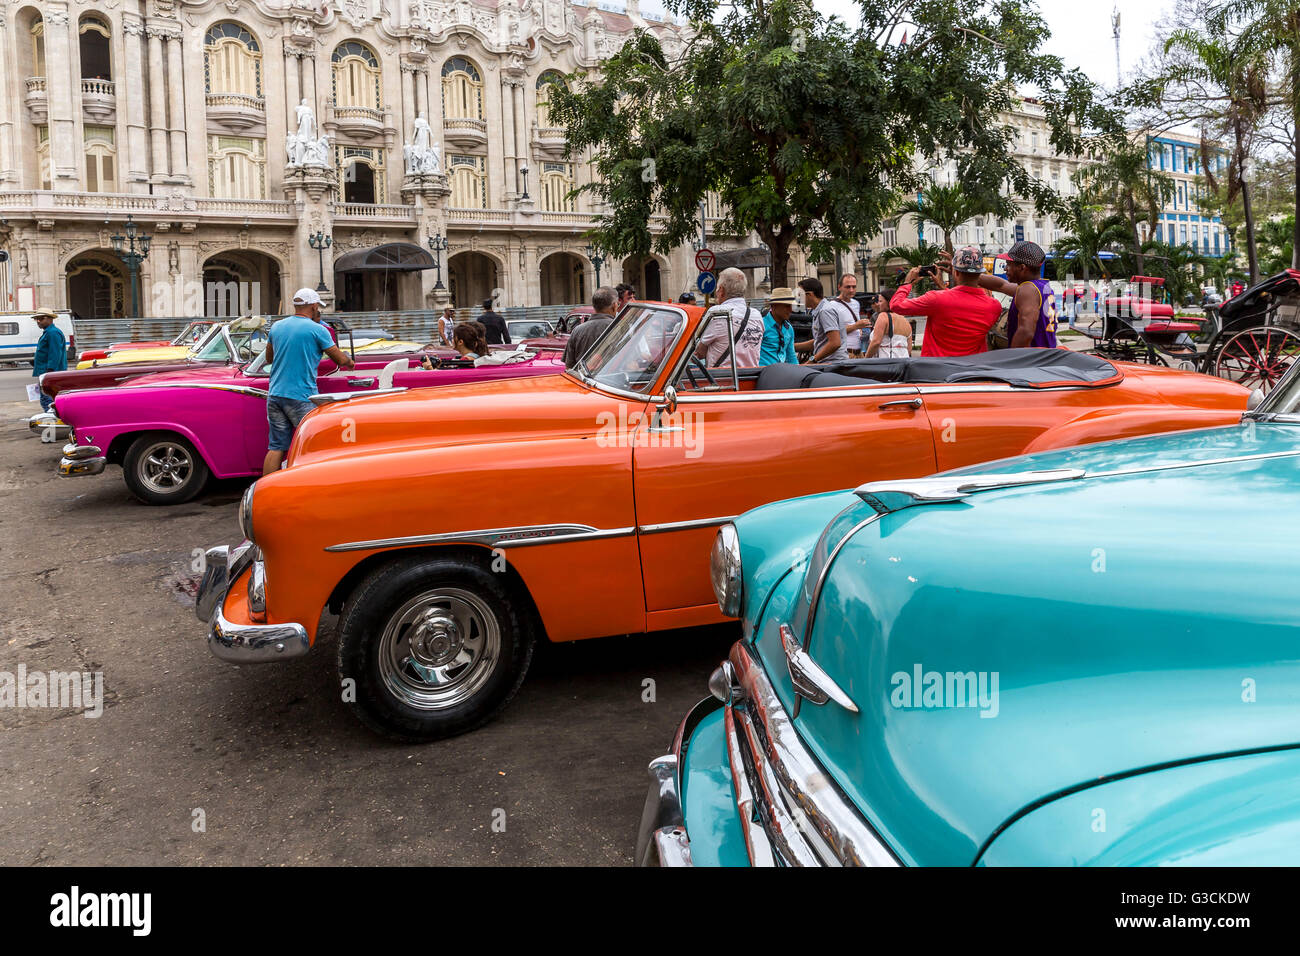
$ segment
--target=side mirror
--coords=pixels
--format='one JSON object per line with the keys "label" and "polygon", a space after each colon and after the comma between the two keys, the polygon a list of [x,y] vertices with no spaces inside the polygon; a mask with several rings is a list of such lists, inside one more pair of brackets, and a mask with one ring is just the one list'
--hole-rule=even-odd
{"label": "side mirror", "polygon": [[652,430],[665,430],[662,422],[665,415],[672,416],[677,410],[677,395],[675,387],[670,385],[665,388],[664,402],[657,406],[650,426]]}

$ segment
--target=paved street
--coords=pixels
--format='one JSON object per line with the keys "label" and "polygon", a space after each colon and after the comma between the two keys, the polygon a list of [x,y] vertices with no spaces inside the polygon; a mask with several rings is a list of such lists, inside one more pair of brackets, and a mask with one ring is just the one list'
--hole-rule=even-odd
{"label": "paved street", "polygon": [[[299,662],[237,669],[211,658],[192,610],[191,549],[235,540],[239,481],[177,508],[149,508],[129,497],[116,466],[95,478],[60,480],[52,472],[58,452],[17,425],[36,406],[14,401],[29,371],[0,371],[0,578],[5,607],[0,624],[0,671],[103,670],[106,708],[98,720],[59,710],[0,709],[5,772],[0,778],[0,864],[629,864],[645,788],[645,764],[664,750],[686,709],[706,693],[704,682],[735,636],[732,627],[542,648],[518,697],[500,720],[475,734],[421,747],[391,745],[364,730],[336,699],[333,638]],[[656,703],[642,702],[642,681],[656,681]],[[505,810],[506,832],[492,832],[494,809]],[[195,833],[191,822],[202,809],[207,832]]]}

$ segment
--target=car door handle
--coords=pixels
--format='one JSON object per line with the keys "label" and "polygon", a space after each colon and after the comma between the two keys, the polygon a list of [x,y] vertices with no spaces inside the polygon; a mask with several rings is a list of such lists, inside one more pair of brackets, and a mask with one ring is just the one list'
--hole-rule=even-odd
{"label": "car door handle", "polygon": [[376,385],[376,378],[347,378],[347,384],[354,386],[364,386],[368,387]]}
{"label": "car door handle", "polygon": [[879,410],[885,410],[893,408],[899,409],[903,408],[918,409],[922,407],[923,401],[919,396],[911,399],[893,401],[884,403],[879,406]]}

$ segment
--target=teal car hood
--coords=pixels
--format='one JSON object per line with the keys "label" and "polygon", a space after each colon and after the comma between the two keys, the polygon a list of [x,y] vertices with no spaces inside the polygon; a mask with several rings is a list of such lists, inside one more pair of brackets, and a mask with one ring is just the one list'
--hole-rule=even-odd
{"label": "teal car hood", "polygon": [[[1250,424],[1039,454],[967,470],[971,473],[1082,467],[1091,476],[1061,483],[979,492],[961,501],[907,508],[861,526],[830,565],[810,642],[810,655],[854,701],[861,712],[803,703],[795,723],[811,750],[906,862],[969,865],[1001,825],[1054,794],[1113,776],[1213,755],[1292,745],[1300,741],[1300,603],[1294,598],[1300,575],[1300,427]],[[758,642],[769,674],[786,670],[776,642]]]}

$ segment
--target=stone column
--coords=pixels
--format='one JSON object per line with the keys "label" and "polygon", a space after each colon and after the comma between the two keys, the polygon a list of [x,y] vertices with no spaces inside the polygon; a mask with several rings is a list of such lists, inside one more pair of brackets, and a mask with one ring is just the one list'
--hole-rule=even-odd
{"label": "stone column", "polygon": [[169,118],[170,170],[173,179],[191,182],[186,140],[186,121],[184,97],[185,84],[182,62],[182,36],[178,33],[171,36],[167,41],[168,75],[168,88],[170,96]]}
{"label": "stone column", "polygon": [[69,14],[65,3],[47,3],[42,5],[45,28],[45,44],[48,121],[53,165],[52,188],[56,190],[74,191],[80,188],[79,165],[78,159],[84,151],[79,140],[81,92],[79,79],[74,79],[70,40]]}
{"label": "stone column", "polygon": [[[286,119],[293,117],[301,99],[299,78],[300,60],[300,54],[285,47],[284,56]],[[272,131],[268,130],[268,138]],[[286,125],[286,135],[289,129]]]}
{"label": "stone column", "polygon": [[517,78],[513,88],[514,100],[515,133],[516,151],[516,161],[514,165],[515,185],[515,193],[521,194],[519,173],[518,169],[521,162],[527,163],[529,154],[527,132],[527,116],[524,106],[524,95],[522,78]]}
{"label": "stone column", "polygon": [[165,179],[169,171],[166,120],[166,85],[163,66],[163,42],[164,32],[155,26],[147,27],[149,54],[149,77],[148,86],[150,111],[151,181],[157,184]]}
{"label": "stone column", "polygon": [[[17,182],[19,174],[13,161],[14,153],[13,145],[15,132],[13,118],[17,113],[17,108],[0,113],[0,183]],[[0,7],[0,50],[4,50],[6,59],[12,55],[13,47],[11,43],[6,10]],[[0,103],[15,103],[19,102],[10,91],[9,82],[10,68],[0,68]],[[6,311],[13,308],[8,299],[9,291],[9,282],[0,283],[0,303]],[[15,76],[15,80],[21,82],[24,78]]]}
{"label": "stone column", "polygon": [[123,31],[124,65],[116,87],[120,107],[125,115],[126,141],[118,154],[119,169],[124,171],[123,191],[147,193],[149,175],[148,134],[144,101],[145,80],[143,48],[144,26],[140,18],[127,14],[123,14]]}
{"label": "stone column", "polygon": [[511,199],[518,195],[518,188],[514,171],[517,167],[518,147],[516,140],[516,133],[513,88],[517,80],[510,77],[503,77],[500,86],[502,116],[501,125],[503,136],[503,178],[506,194],[505,199]]}

